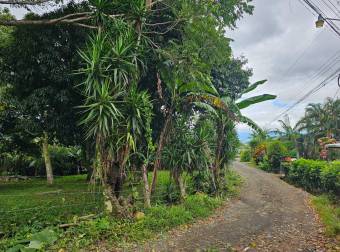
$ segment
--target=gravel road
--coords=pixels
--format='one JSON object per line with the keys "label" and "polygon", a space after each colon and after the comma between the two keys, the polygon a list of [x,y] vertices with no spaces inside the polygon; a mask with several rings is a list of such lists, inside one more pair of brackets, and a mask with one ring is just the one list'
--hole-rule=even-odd
{"label": "gravel road", "polygon": [[239,162],[234,162],[233,169],[243,177],[245,182],[241,191],[239,198],[228,203],[207,220],[199,221],[193,225],[175,230],[155,241],[147,243],[140,251],[230,251],[231,247],[238,251],[272,251],[293,252],[298,251],[307,252],[326,251],[331,242],[323,236],[323,230],[315,214],[309,204],[309,194],[282,181],[277,175],[267,173]]}

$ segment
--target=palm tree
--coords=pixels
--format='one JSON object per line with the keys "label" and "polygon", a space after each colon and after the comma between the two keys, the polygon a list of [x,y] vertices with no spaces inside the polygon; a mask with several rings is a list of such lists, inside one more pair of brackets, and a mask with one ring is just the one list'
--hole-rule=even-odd
{"label": "palm tree", "polygon": [[280,126],[281,124],[281,129],[276,129],[274,132],[278,134],[279,134],[281,140],[287,140],[293,142],[296,149],[297,157],[298,159],[300,156],[299,151],[298,140],[299,136],[300,138],[300,133],[298,129],[298,125],[295,125],[293,128],[291,125],[290,120],[288,115],[285,115],[285,116],[284,120],[279,120]]}
{"label": "palm tree", "polygon": [[[196,103],[196,105],[204,109],[209,112],[213,119],[215,123],[216,129],[216,135],[215,158],[213,169],[213,174],[214,182],[216,185],[216,189],[217,193],[223,186],[224,182],[224,168],[230,159],[228,156],[230,146],[229,146],[227,134],[235,129],[235,125],[234,120],[246,124],[258,132],[262,132],[259,126],[249,118],[242,115],[241,110],[255,104],[269,100],[275,99],[277,97],[274,95],[264,94],[244,99],[238,102],[235,101],[228,97],[222,97],[220,98],[222,106],[213,107],[208,104]],[[250,92],[254,90],[258,86],[265,83],[266,79],[255,83],[249,86],[240,96],[241,99],[242,95]]]}
{"label": "palm tree", "polygon": [[304,137],[304,141],[306,156],[316,157],[316,153],[318,148],[317,144],[317,140],[323,137],[333,137],[339,139],[340,135],[340,131],[339,126],[340,120],[338,115],[340,114],[340,101],[327,98],[324,104],[316,103],[318,104],[308,104],[305,110],[305,114],[299,121],[296,126],[298,130],[302,133]]}

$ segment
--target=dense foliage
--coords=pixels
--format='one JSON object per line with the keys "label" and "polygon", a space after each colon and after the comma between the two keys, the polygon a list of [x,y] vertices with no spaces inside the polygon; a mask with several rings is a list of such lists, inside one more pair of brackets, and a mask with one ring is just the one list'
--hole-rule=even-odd
{"label": "dense foliage", "polygon": [[[273,99],[273,95],[265,94],[247,98],[242,97],[267,81],[265,80],[250,84],[249,79],[253,72],[245,67],[246,58],[233,59],[229,38],[225,38],[225,29],[236,28],[236,22],[245,14],[251,14],[253,9],[250,0],[220,1],[192,0],[163,1],[141,0],[96,0],[78,4],[73,3],[41,16],[30,14],[25,17],[26,25],[4,29],[0,36],[5,43],[1,44],[0,79],[0,154],[7,161],[0,164],[4,175],[46,175],[48,182],[53,189],[53,175],[63,175],[87,172],[89,181],[103,192],[103,197],[97,206],[105,213],[116,217],[131,218],[142,201],[145,209],[152,208],[157,198],[168,203],[192,201],[192,194],[203,192],[215,196],[226,195],[230,183],[226,178],[229,163],[235,157],[239,143],[236,132],[236,123],[243,122],[256,130],[261,131],[252,120],[242,115],[241,110],[257,103]],[[66,21],[49,25],[37,26],[32,23],[55,18]],[[170,175],[162,190],[157,186],[162,177],[162,170],[168,170]],[[14,17],[4,11],[0,18],[14,21]],[[179,207],[177,211],[191,218],[191,213]],[[71,23],[64,15],[74,17]]]}
{"label": "dense foliage", "polygon": [[338,161],[329,162],[303,159],[298,159],[300,160],[295,161],[289,166],[287,166],[286,176],[289,181],[310,191],[315,192],[332,192],[336,194],[334,195],[339,195],[340,191],[340,162]]}
{"label": "dense foliage", "polygon": [[[157,186],[157,194],[152,199],[153,206],[149,209],[143,209],[143,203],[137,197],[134,208],[136,212],[143,210],[146,216],[125,219],[111,218],[102,214],[103,208],[103,196],[98,187],[94,189],[88,186],[84,175],[56,177],[53,185],[47,185],[45,181],[37,178],[23,182],[1,182],[0,187],[1,193],[0,198],[1,202],[0,209],[1,216],[0,229],[4,235],[0,241],[0,251],[6,251],[9,247],[18,252],[19,247],[28,247],[31,240],[35,240],[36,235],[47,230],[55,232],[48,237],[57,237],[51,242],[43,241],[41,251],[52,245],[51,251],[66,248],[76,251],[89,247],[96,246],[98,241],[107,242],[116,247],[126,245],[126,243],[142,241],[151,237],[160,232],[185,223],[191,222],[196,218],[207,217],[217,207],[221,205],[223,198],[215,198],[203,193],[191,194],[180,204],[169,207],[169,203],[173,202],[168,193],[171,189],[170,174],[166,171],[160,171]],[[239,186],[241,182],[240,178],[236,173],[228,172],[227,176],[228,182],[228,196],[232,196],[238,193]],[[67,223],[71,223],[66,232],[56,226]],[[142,187],[137,185],[133,194],[142,195]],[[188,183],[188,191],[194,191],[193,183]],[[84,215],[92,218],[83,220]],[[53,244],[57,238],[59,240]]]}
{"label": "dense foliage", "polygon": [[249,149],[245,149],[241,151],[240,154],[240,161],[243,162],[250,162],[252,159],[251,150]]}

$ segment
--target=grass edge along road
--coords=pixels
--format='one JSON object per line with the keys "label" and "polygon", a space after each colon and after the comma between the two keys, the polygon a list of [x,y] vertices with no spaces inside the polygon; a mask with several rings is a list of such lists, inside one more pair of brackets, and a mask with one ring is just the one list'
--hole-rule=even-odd
{"label": "grass edge along road", "polygon": [[[171,205],[160,202],[155,204],[149,209],[138,209],[146,213],[143,218],[120,220],[116,219],[100,214],[94,219],[78,223],[64,230],[57,227],[55,222],[53,226],[46,223],[33,223],[20,227],[20,231],[13,236],[4,238],[0,242],[0,250],[7,250],[10,248],[15,248],[10,252],[19,251],[14,249],[22,243],[28,245],[32,236],[47,229],[53,231],[58,238],[51,244],[44,244],[44,247],[49,246],[50,249],[55,250],[62,248],[72,251],[76,251],[81,248],[94,249],[100,241],[103,246],[128,247],[156,236],[158,234],[163,233],[177,226],[194,222],[196,219],[208,217],[213,211],[224,203],[224,199],[212,197],[202,193],[197,193],[187,197],[185,201],[176,205]],[[242,182],[241,178],[236,173],[229,171],[227,177],[227,197],[234,197],[237,195]],[[63,220],[63,221],[76,222],[79,216],[75,215]],[[163,179],[158,180],[160,184],[166,183],[165,172],[163,172]],[[82,214],[89,214],[90,212],[82,212]],[[76,194],[69,194],[76,197]],[[39,212],[34,213],[39,215]]]}
{"label": "grass edge along road", "polygon": [[331,237],[336,237],[340,244],[340,204],[338,203],[336,204],[334,199],[335,198],[330,195],[324,194],[317,196],[313,196],[311,201],[312,205],[318,214],[321,220],[325,227],[325,234]]}

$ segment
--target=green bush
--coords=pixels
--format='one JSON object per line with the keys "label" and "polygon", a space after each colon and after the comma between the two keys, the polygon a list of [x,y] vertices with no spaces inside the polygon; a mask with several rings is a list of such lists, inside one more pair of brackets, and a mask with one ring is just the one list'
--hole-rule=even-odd
{"label": "green bush", "polygon": [[336,194],[340,193],[340,161],[331,162],[312,160],[300,159],[292,163],[292,164],[287,170],[286,176],[288,180],[294,184],[302,187],[309,191],[316,192],[335,192]]}
{"label": "green bush", "polygon": [[50,145],[49,148],[54,174],[59,175],[72,175],[76,174],[81,171],[82,167],[79,167],[80,163],[81,156],[81,152],[79,147],[73,146],[68,147],[60,145]]}
{"label": "green bush", "polygon": [[268,161],[270,166],[270,170],[274,172],[278,172],[280,170],[281,160],[287,153],[287,149],[281,141],[277,140],[275,141],[269,142],[267,148],[267,153]]}
{"label": "green bush", "polygon": [[271,166],[268,160],[268,157],[266,156],[264,156],[263,160],[258,165],[258,167],[262,170],[269,172],[271,171]]}
{"label": "green bush", "polygon": [[250,162],[252,158],[251,151],[250,149],[245,149],[241,151],[240,156],[240,161],[243,162]]}
{"label": "green bush", "polygon": [[[4,153],[0,153],[0,175],[8,175],[17,174],[29,176],[44,175],[45,173],[45,166],[44,161],[41,155],[31,156],[21,152],[12,152],[10,153],[6,152]],[[81,149],[76,146],[72,146],[68,147],[60,145],[50,145],[49,149],[53,170],[54,175],[73,175],[78,173],[82,171],[81,164]]]}

